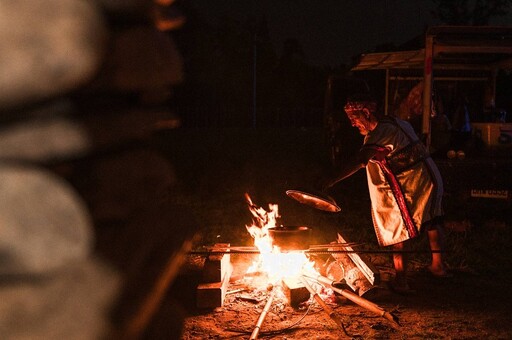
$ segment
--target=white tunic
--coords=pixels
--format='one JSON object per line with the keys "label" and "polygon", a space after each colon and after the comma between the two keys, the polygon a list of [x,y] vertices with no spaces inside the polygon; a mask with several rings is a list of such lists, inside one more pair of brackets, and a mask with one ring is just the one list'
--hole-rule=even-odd
{"label": "white tunic", "polygon": [[367,165],[366,169],[371,202],[373,223],[378,241],[381,246],[386,246],[395,244],[417,236],[423,223],[442,215],[441,199],[443,192],[442,180],[435,164],[425,151],[424,155],[429,157],[421,158],[411,162],[405,170],[391,170],[386,161],[391,161],[397,151],[403,151],[404,147],[409,146],[418,139],[409,123],[398,119],[386,119],[378,123],[377,127],[365,137],[363,148],[370,148],[380,151]]}

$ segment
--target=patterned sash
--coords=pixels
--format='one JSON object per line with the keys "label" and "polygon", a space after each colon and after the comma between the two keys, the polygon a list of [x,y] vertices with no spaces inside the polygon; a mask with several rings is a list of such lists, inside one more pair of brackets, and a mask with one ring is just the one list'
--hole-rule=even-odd
{"label": "patterned sash", "polygon": [[397,179],[395,175],[389,165],[386,159],[376,160],[375,161],[379,166],[389,184],[398,206],[403,220],[410,238],[414,238],[418,236],[419,232],[415,225],[408,208],[406,202],[404,195]]}

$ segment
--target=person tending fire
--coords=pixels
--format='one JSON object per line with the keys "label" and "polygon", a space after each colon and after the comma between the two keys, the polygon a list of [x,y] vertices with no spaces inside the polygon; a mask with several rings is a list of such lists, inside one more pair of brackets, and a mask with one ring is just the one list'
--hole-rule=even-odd
{"label": "person tending fire", "polygon": [[376,102],[366,95],[357,95],[348,99],[344,109],[353,127],[357,128],[364,137],[363,146],[352,160],[346,162],[337,172],[335,176],[324,180],[322,191],[327,190],[361,169],[366,168],[374,229],[380,246],[391,246],[394,251],[393,262],[396,273],[394,281],[390,282],[391,289],[398,293],[405,294],[414,292],[407,283],[407,261],[405,251],[406,241],[417,237],[426,229],[432,254],[432,261],[428,269],[436,277],[446,277],[450,275],[443,262],[442,203],[443,188],[442,179],[436,165],[408,122],[389,116],[378,116]]}

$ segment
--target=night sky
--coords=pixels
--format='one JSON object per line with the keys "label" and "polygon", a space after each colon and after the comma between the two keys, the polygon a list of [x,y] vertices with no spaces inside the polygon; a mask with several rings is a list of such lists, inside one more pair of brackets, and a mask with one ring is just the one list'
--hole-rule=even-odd
{"label": "night sky", "polygon": [[[376,46],[389,43],[400,45],[423,33],[426,26],[440,24],[431,16],[432,2],[428,0],[265,0],[189,0],[203,15],[213,21],[224,15],[242,20],[250,16],[259,17],[263,16],[267,18],[271,38],[277,51],[281,50],[283,41],[288,38],[296,38],[303,47],[305,61],[320,66],[327,65],[335,67],[343,63],[349,64],[352,56],[373,50]],[[512,16],[494,20],[493,24],[510,24]]]}

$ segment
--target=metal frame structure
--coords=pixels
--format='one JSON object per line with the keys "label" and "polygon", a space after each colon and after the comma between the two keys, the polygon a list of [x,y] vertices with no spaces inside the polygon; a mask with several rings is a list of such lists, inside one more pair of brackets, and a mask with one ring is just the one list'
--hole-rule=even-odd
{"label": "metal frame structure", "polygon": [[[412,51],[401,51],[364,54],[352,71],[381,70],[386,70],[385,107],[385,113],[388,114],[389,100],[389,85],[392,70],[411,70],[417,73],[411,77],[406,77],[402,79],[420,79],[424,80],[423,99],[422,134],[427,145],[430,145],[431,132],[430,121],[432,90],[434,81],[441,80],[445,71],[460,71],[457,77],[452,78],[452,80],[469,80],[488,81],[492,91],[491,95],[494,97],[496,93],[496,76],[499,69],[512,70],[512,26],[437,26],[428,29],[425,34],[425,43],[424,48]],[[475,71],[481,72],[482,76],[475,76]],[[460,72],[467,74],[460,77]]]}

